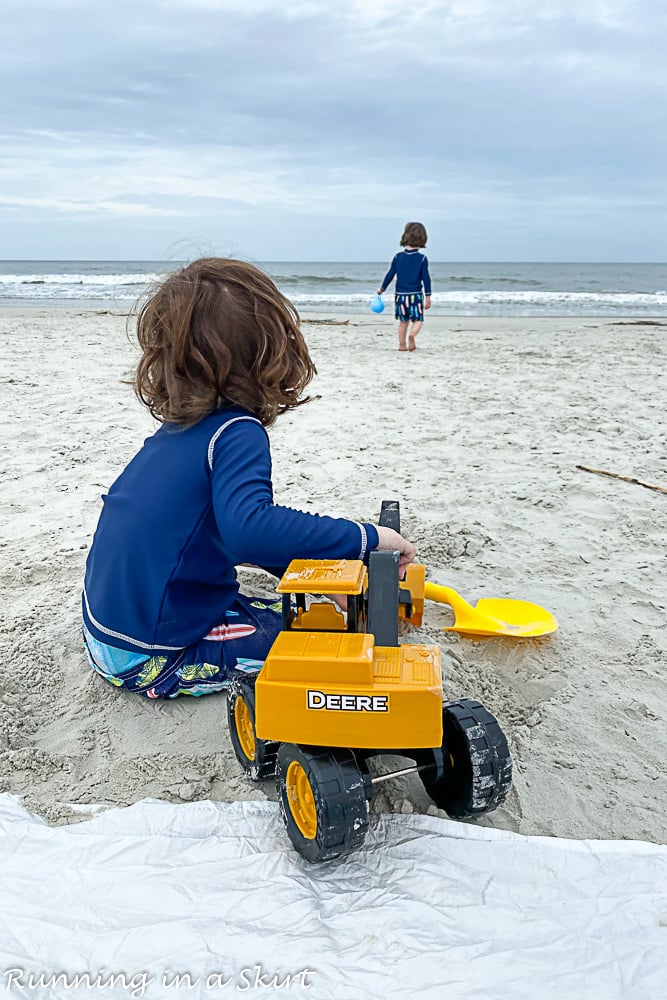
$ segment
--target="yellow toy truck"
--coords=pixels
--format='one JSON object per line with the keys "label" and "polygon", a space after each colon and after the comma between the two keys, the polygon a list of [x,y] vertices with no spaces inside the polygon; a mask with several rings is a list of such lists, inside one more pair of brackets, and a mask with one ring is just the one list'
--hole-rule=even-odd
{"label": "yellow toy truck", "polygon": [[[400,582],[398,552],[373,552],[367,569],[359,560],[292,561],[276,588],[282,596],[283,626],[259,672],[237,671],[230,683],[227,706],[231,743],[243,770],[253,780],[276,777],[283,818],[292,844],[307,861],[316,862],[344,855],[362,844],[368,828],[368,803],[378,782],[417,771],[430,797],[453,818],[476,817],[499,806],[511,787],[512,762],[505,737],[495,717],[476,701],[443,702],[439,645],[398,643],[398,620],[420,625],[423,615],[425,567],[413,564]],[[414,766],[372,778],[366,761],[384,752],[412,758]],[[398,503],[385,501],[380,522],[399,529]],[[306,602],[306,594],[346,596],[347,614],[330,602]]]}

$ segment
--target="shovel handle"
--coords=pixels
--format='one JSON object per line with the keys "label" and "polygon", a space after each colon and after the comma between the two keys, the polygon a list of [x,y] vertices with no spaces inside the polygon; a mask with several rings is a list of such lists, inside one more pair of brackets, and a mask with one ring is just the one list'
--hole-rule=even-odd
{"label": "shovel handle", "polygon": [[424,598],[438,603],[445,604],[453,608],[455,612],[459,610],[475,611],[463,597],[450,587],[429,582],[425,582]]}

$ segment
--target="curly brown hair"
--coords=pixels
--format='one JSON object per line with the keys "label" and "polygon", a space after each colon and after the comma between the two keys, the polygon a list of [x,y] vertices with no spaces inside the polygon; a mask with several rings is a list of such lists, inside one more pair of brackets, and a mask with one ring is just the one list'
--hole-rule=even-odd
{"label": "curly brown hair", "polygon": [[416,222],[409,222],[406,225],[400,241],[400,246],[409,246],[422,248],[427,245],[427,232],[423,224]]}
{"label": "curly brown hair", "polygon": [[316,372],[302,334],[297,311],[263,271],[243,261],[223,258],[200,258],[167,277],[140,309],[137,321],[137,335],[142,353],[132,385],[138,397],[156,419],[188,426],[227,405],[238,404],[256,415],[264,426],[270,426],[280,414],[309,400],[300,396]]}

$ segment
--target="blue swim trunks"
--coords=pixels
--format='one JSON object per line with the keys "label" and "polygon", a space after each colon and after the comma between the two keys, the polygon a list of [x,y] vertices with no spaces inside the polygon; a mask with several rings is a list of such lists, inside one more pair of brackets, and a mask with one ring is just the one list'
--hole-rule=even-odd
{"label": "blue swim trunks", "polygon": [[424,298],[423,293],[402,293],[395,295],[395,319],[401,322],[424,322],[424,311],[423,306]]}
{"label": "blue swim trunks", "polygon": [[251,598],[239,594],[231,608],[225,614],[223,621],[195,644],[170,654],[151,656],[128,652],[98,642],[84,626],[84,642],[91,667],[112,685],[133,691],[147,698],[174,698],[180,695],[199,696],[228,688],[230,672],[238,669],[253,671],[260,669],[272,644],[282,627],[282,607],[280,599]]}

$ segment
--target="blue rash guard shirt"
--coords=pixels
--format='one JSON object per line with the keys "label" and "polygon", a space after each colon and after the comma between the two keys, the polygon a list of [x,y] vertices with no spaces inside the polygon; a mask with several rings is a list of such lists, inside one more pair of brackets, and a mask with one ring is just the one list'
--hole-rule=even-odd
{"label": "blue rash guard shirt", "polygon": [[83,597],[84,627],[101,643],[146,656],[181,649],[198,641],[220,622],[239,592],[234,566],[250,562],[280,576],[292,558],[365,558],[378,544],[378,532],[373,525],[312,514],[273,504],[269,436],[258,419],[240,407],[230,407],[205,417],[192,427],[165,423],[150,437],[108,491],[87,560]]}
{"label": "blue rash guard shirt", "polygon": [[427,256],[418,250],[406,248],[396,254],[393,259],[381,285],[381,292],[384,292],[395,276],[396,282],[395,294],[414,294],[423,292],[427,295],[431,295],[431,282]]}

